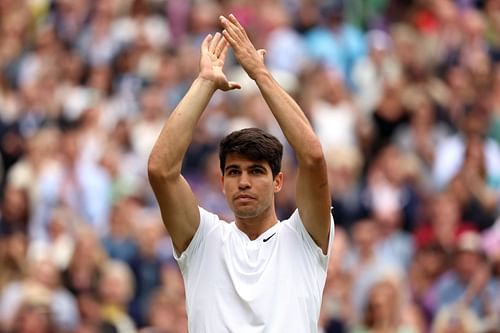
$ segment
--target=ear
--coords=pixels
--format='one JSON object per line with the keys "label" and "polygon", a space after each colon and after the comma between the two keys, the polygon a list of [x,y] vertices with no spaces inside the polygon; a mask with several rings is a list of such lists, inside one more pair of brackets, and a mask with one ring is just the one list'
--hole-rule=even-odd
{"label": "ear", "polygon": [[224,183],[224,175],[221,175],[220,181],[222,190],[222,193],[225,194]]}
{"label": "ear", "polygon": [[274,193],[279,193],[283,185],[284,177],[283,173],[281,172],[279,172],[275,177],[273,181],[274,183]]}

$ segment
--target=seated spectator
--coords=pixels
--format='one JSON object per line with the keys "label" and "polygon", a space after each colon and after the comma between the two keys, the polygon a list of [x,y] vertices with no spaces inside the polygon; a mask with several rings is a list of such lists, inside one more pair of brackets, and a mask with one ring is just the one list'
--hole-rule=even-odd
{"label": "seated spectator", "polygon": [[372,286],[381,280],[393,275],[398,276],[402,275],[403,269],[398,262],[395,262],[382,251],[380,251],[380,246],[383,241],[381,237],[380,228],[375,220],[366,219],[357,221],[354,225],[352,231],[352,246],[351,250],[345,254],[343,263],[345,268],[352,277],[351,300],[353,313],[351,319],[355,321],[362,317],[363,305],[365,304],[367,295]]}
{"label": "seated spectator", "polygon": [[437,119],[437,107],[433,103],[430,97],[425,92],[417,91],[410,96],[406,96],[405,104],[409,112],[409,124],[403,124],[396,129],[393,138],[393,143],[402,149],[402,150],[415,156],[418,160],[421,173],[421,179],[424,183],[426,192],[432,190],[431,176],[432,168],[435,156],[435,148],[438,143],[450,134],[451,130],[445,123]]}
{"label": "seated spectator", "polygon": [[481,319],[487,315],[487,309],[483,300],[486,299],[495,299],[499,291],[497,286],[487,272],[487,268],[484,253],[481,248],[481,238],[477,232],[470,231],[462,233],[458,238],[455,251],[450,270],[437,282],[425,303],[434,314],[438,314],[445,306],[451,306],[456,305],[470,309],[474,315]]}
{"label": "seated spectator", "polygon": [[133,200],[124,198],[115,203],[112,209],[109,224],[109,233],[100,240],[107,254],[111,259],[120,260],[126,262],[130,262],[137,252],[137,245],[133,235],[133,230],[132,219],[134,211],[137,206]]}
{"label": "seated spectator", "polygon": [[362,200],[363,204],[370,214],[382,216],[393,214],[398,220],[398,228],[406,232],[413,231],[419,218],[420,207],[422,200],[418,185],[419,170],[412,158],[397,146],[393,144],[389,144],[382,148],[370,162],[366,174],[366,183],[364,184]]}
{"label": "seated spectator", "polygon": [[408,279],[411,296],[416,304],[421,309],[424,319],[426,328],[430,327],[433,316],[432,311],[425,306],[425,299],[430,298],[429,294],[433,292],[433,286],[437,283],[444,273],[448,271],[448,255],[442,247],[436,244],[431,243],[417,249],[408,275]]}
{"label": "seated spectator", "polygon": [[22,304],[16,314],[16,319],[13,326],[12,333],[63,333],[64,331],[58,328],[55,322],[53,313],[51,311],[49,304],[42,301],[29,301]]}
{"label": "seated spectator", "polygon": [[449,188],[456,196],[462,207],[462,218],[474,224],[477,229],[484,230],[491,226],[495,220],[498,208],[498,200],[500,197],[500,188],[494,188],[493,184],[497,182],[493,180],[493,174],[488,175],[486,171],[486,164],[483,147],[483,143],[481,138],[475,136],[469,138],[466,144],[463,163],[461,168],[455,176],[451,180],[449,184]]}
{"label": "seated spectator", "polygon": [[137,245],[137,250],[135,254],[128,263],[133,275],[135,288],[128,309],[129,314],[139,326],[143,326],[146,321],[147,308],[154,291],[158,289],[161,285],[162,261],[158,251],[160,241],[164,233],[164,229],[161,222],[160,214],[155,211],[142,211],[135,214],[134,219],[134,239]]}
{"label": "seated spectator", "polygon": [[94,292],[97,290],[98,283],[101,273],[101,268],[107,260],[107,256],[99,241],[95,231],[84,224],[76,232],[75,247],[67,269],[62,272],[64,284],[75,296],[79,296],[81,293]]}
{"label": "seated spectator", "polygon": [[403,320],[403,312],[406,305],[398,290],[396,285],[391,280],[382,280],[376,284],[370,289],[364,311],[363,319],[361,324],[354,328],[351,332],[356,333],[384,332],[405,333],[417,333],[417,328],[406,324]]}
{"label": "seated spectator", "polygon": [[51,216],[52,208],[62,203],[74,210],[82,218],[82,222],[90,225],[102,235],[108,230],[108,218],[111,200],[111,184],[109,176],[102,166],[95,163],[81,159],[80,133],[77,128],[71,128],[66,131],[61,139],[62,147],[61,162],[59,167],[43,175],[40,180],[39,191],[39,199],[34,207],[30,222],[30,236],[34,239],[44,239],[48,238],[46,226]]}
{"label": "seated spectator", "polygon": [[449,183],[460,171],[466,158],[467,146],[470,140],[477,141],[477,138],[481,138],[480,143],[473,142],[474,149],[479,149],[483,151],[482,156],[483,162],[472,156],[468,157],[474,159],[476,164],[480,162],[484,165],[484,176],[486,180],[491,180],[500,178],[500,146],[497,142],[490,138],[486,137],[486,134],[490,120],[490,115],[487,110],[488,106],[484,102],[478,100],[475,104],[467,108],[464,114],[460,117],[459,126],[460,131],[446,138],[439,143],[436,148],[433,168],[432,177],[437,189],[444,189]]}
{"label": "seated spectator", "polygon": [[20,232],[26,234],[29,226],[28,226],[30,215],[30,204],[27,191],[22,188],[11,185],[9,185],[5,188],[5,192],[0,202],[0,237],[7,236],[13,233]]}
{"label": "seated spectator", "polygon": [[343,77],[350,77],[353,64],[366,53],[366,44],[364,36],[360,30],[347,21],[346,16],[345,7],[343,1],[333,1],[325,4],[320,12],[324,20],[324,24],[319,25],[309,30],[305,35],[305,41],[307,50],[313,60],[317,62],[339,71]]}
{"label": "seated spectator", "polygon": [[336,227],[335,234],[328,266],[328,272],[323,299],[319,322],[319,326],[326,332],[341,332],[345,331],[352,321],[354,313],[352,296],[353,288],[353,276],[346,261],[346,257],[351,253],[351,244],[347,232],[341,227]]}
{"label": "seated spectator", "polygon": [[371,217],[376,221],[379,232],[378,247],[377,251],[387,259],[392,261],[401,268],[407,268],[413,255],[414,247],[413,240],[408,231],[413,227],[419,201],[414,187],[410,179],[412,178],[411,171],[403,154],[397,147],[391,145],[382,149],[370,166],[362,198],[363,202]]}
{"label": "seated spectator", "polygon": [[402,75],[402,71],[399,59],[395,56],[390,35],[381,30],[375,29],[367,32],[366,37],[369,51],[367,55],[359,59],[353,66],[352,79],[354,86],[354,98],[356,105],[364,115],[370,115],[375,109],[379,103],[382,97],[386,83],[400,82]]}
{"label": "seated spectator", "polygon": [[61,206],[53,209],[51,217],[47,226],[47,231],[48,239],[37,239],[31,241],[28,251],[28,257],[36,260],[44,258],[51,258],[59,270],[62,271],[66,270],[73,255],[75,245],[74,232],[77,223],[79,222],[75,213],[69,209],[70,208]]}
{"label": "seated spectator", "polygon": [[133,275],[130,269],[125,263],[118,261],[110,261],[104,264],[98,285],[98,291],[103,313],[103,319],[111,324],[117,329],[118,333],[126,333],[135,332],[137,326],[128,314],[127,310],[135,289]]}
{"label": "seated spectator", "polygon": [[80,323],[76,330],[76,333],[118,333],[116,328],[111,322],[104,320],[103,305],[100,301],[98,294],[94,291],[80,293],[77,298],[80,314]]}
{"label": "seated spectator", "polygon": [[29,264],[29,271],[25,278],[21,280],[12,282],[5,286],[1,292],[0,297],[0,328],[8,330],[14,328],[16,324],[16,315],[24,303],[42,298],[44,302],[50,309],[53,315],[53,319],[57,328],[63,330],[72,330],[79,324],[79,318],[78,307],[75,298],[61,283],[60,278],[60,274],[53,262],[47,259],[43,259],[39,261],[31,261]]}
{"label": "seated spectator", "polygon": [[461,215],[461,206],[454,193],[450,191],[447,191],[435,194],[429,202],[428,206],[429,210],[426,220],[421,222],[414,232],[414,238],[417,248],[421,248],[433,244],[440,246],[448,253],[453,252],[456,244],[456,240],[459,235],[465,231],[476,230],[473,224],[467,221],[463,221]]}
{"label": "seated spectator", "polygon": [[326,156],[331,187],[333,214],[336,224],[342,226],[349,231],[354,222],[368,215],[362,201],[362,182],[359,180],[363,164],[363,159],[359,150],[354,148],[342,148],[338,147],[327,152]]}
{"label": "seated spectator", "polygon": [[145,328],[144,333],[151,332],[151,333],[162,332],[182,333],[187,331],[187,319],[184,302],[178,299],[174,294],[170,294],[164,291],[158,290],[153,296],[148,308],[148,322],[147,331]]}
{"label": "seated spectator", "polygon": [[0,293],[4,288],[5,286],[15,281],[20,281],[27,273],[28,267],[28,263],[26,259],[26,254],[29,243],[25,233],[19,232],[15,232],[7,236],[3,236],[0,240]]}

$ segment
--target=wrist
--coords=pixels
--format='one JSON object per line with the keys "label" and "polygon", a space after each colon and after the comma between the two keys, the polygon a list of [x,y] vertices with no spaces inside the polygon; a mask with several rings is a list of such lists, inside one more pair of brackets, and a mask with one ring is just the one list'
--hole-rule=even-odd
{"label": "wrist", "polygon": [[193,85],[197,85],[201,87],[202,88],[210,90],[213,92],[214,92],[217,90],[217,86],[215,82],[214,81],[204,77],[200,75],[198,75],[198,77],[194,80]]}
{"label": "wrist", "polygon": [[257,82],[270,79],[272,76],[268,69],[264,67],[258,70],[257,70],[250,75],[249,73],[249,75],[253,80]]}

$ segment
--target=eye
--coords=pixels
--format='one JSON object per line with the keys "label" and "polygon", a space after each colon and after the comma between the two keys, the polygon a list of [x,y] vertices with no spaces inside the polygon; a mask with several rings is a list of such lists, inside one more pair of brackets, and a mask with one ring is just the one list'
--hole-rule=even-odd
{"label": "eye", "polygon": [[264,171],[262,169],[256,168],[257,169],[253,169],[249,172],[254,175],[259,175],[264,174]]}
{"label": "eye", "polygon": [[235,169],[231,169],[227,171],[227,175],[232,176],[237,175],[239,174],[239,170]]}

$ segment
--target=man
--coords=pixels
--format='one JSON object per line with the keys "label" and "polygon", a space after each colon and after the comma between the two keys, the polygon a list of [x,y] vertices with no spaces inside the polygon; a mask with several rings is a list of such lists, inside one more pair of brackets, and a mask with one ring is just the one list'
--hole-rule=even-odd
{"label": "man", "polygon": [[[234,15],[220,18],[224,31],[205,38],[201,47],[200,72],[187,93],[168,119],[152,151],[148,166],[149,177],[161,210],[163,221],[170,234],[186,288],[188,323],[190,332],[316,332],[327,266],[329,246],[333,238],[333,221],[330,214],[330,198],[325,161],[320,144],[304,114],[296,103],[274,80],[264,64],[264,50],[256,50]],[[198,206],[194,195],[181,173],[182,159],[190,143],[196,123],[217,88],[224,91],[241,88],[238,83],[228,81],[222,70],[228,46],[232,47],[235,57],[246,72],[256,83],[297,157],[298,173],[296,196],[297,209],[288,220],[278,223],[274,203],[274,196],[282,187],[283,175],[280,171],[282,146],[276,138],[258,129],[247,129],[232,133],[222,140],[220,150],[223,191],[235,217],[235,222],[227,223]]]}

